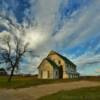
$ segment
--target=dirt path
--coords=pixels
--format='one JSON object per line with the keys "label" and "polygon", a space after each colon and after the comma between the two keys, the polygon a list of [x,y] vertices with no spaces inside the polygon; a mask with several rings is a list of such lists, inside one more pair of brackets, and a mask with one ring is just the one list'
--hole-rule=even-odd
{"label": "dirt path", "polygon": [[36,100],[42,96],[49,95],[47,94],[52,94],[62,90],[70,90],[79,88],[83,87],[87,87],[100,86],[100,82],[96,82],[82,81],[78,81],[76,82],[61,83],[59,83],[44,85],[36,86],[28,88],[16,89],[0,89],[0,100]]}

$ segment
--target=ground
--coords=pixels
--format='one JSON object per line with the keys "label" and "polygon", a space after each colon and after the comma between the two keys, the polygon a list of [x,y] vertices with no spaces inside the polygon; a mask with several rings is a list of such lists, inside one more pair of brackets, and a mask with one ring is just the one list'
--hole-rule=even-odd
{"label": "ground", "polygon": [[66,91],[80,88],[87,87],[91,87],[100,86],[100,82],[92,81],[81,80],[79,81],[67,82],[55,83],[51,84],[47,84],[35,86],[30,87],[26,88],[9,89],[0,89],[0,100],[36,100],[43,96],[44,96],[58,92],[64,90],[68,90]]}
{"label": "ground", "polygon": [[7,89],[11,88],[15,88],[13,89],[19,88],[23,88],[35,86],[45,84],[57,83],[64,82],[68,82],[79,81],[82,79],[70,79],[66,80],[60,79],[61,80],[57,79],[59,80],[47,79],[46,80],[40,79],[35,78],[37,77],[31,76],[13,76],[12,80],[10,81],[12,82],[7,82],[8,80],[8,76],[0,76],[0,88],[9,88]]}
{"label": "ground", "polygon": [[98,87],[92,87],[82,88],[66,91],[68,90],[64,90],[53,94],[41,97],[39,100],[100,100],[100,86],[96,86]]}

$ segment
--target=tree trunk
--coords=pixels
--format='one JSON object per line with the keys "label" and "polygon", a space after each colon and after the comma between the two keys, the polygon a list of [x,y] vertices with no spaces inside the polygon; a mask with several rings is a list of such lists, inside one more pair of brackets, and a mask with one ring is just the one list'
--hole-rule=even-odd
{"label": "tree trunk", "polygon": [[8,82],[11,82],[11,78],[12,79],[15,67],[12,67],[11,73],[8,79]]}

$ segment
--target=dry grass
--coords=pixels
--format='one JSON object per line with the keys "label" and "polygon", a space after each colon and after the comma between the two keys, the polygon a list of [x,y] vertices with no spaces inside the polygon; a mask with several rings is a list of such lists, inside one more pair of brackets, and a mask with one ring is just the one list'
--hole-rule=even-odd
{"label": "dry grass", "polygon": [[66,82],[71,82],[84,80],[89,81],[96,81],[100,82],[100,77],[82,77],[78,79],[59,79],[57,80],[58,79],[54,80],[50,79],[52,80],[48,79],[45,80],[41,79],[37,79],[37,77],[35,76],[15,76],[13,77],[11,82],[9,83],[7,82],[8,78],[8,76],[0,76],[0,88],[22,88],[34,86],[38,85],[47,84],[57,83]]}
{"label": "dry grass", "polygon": [[34,86],[38,85],[47,84],[58,83],[63,82],[67,82],[78,81],[81,79],[72,79],[64,80],[60,79],[62,80],[58,80],[46,79],[47,80],[41,79],[37,79],[37,78],[32,76],[30,77],[31,76],[27,77],[19,76],[15,76],[13,77],[11,82],[8,83],[7,80],[8,82],[8,76],[0,76],[0,88],[22,88]]}

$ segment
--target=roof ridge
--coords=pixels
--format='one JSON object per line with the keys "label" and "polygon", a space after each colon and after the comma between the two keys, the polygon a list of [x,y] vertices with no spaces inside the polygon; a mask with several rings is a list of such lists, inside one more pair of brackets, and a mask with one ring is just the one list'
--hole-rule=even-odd
{"label": "roof ridge", "polygon": [[57,54],[58,55],[63,59],[68,61],[75,66],[76,66],[73,62],[66,57],[57,52],[53,50],[51,50],[48,55],[47,57],[51,56],[49,55]]}

